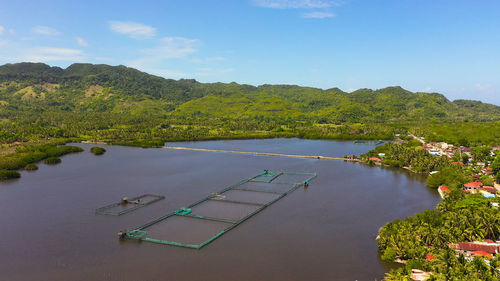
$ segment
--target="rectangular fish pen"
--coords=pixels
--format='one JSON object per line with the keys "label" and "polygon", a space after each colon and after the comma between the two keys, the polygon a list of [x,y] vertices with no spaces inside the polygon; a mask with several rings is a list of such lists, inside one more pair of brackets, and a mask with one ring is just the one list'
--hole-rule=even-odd
{"label": "rectangular fish pen", "polygon": [[143,207],[145,207],[151,204],[159,201],[164,199],[164,196],[149,194],[145,194],[136,197],[130,198],[124,198],[119,202],[108,205],[97,209],[96,214],[106,215],[119,216],[129,213]]}
{"label": "rectangular fish pen", "polygon": [[309,186],[309,181],[317,177],[316,173],[281,172],[277,173],[265,170],[265,172],[224,189],[185,207],[150,222],[138,228],[122,234],[121,238],[137,240],[196,249],[200,249],[261,211],[302,186]]}

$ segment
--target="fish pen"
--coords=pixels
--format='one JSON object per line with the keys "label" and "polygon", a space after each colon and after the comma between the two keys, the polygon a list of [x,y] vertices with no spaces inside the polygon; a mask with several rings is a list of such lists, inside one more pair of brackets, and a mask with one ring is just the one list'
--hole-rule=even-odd
{"label": "fish pen", "polygon": [[307,187],[310,181],[316,177],[316,173],[281,172],[275,173],[265,169],[266,172],[240,182],[208,196],[188,206],[175,211],[128,232],[119,233],[122,239],[129,239],[183,247],[195,249],[199,249],[213,241],[292,192],[301,186]]}
{"label": "fish pen", "polygon": [[139,196],[131,198],[123,197],[120,202],[115,203],[96,209],[96,214],[118,216],[126,214],[159,201],[164,199],[164,196],[149,194],[144,194]]}

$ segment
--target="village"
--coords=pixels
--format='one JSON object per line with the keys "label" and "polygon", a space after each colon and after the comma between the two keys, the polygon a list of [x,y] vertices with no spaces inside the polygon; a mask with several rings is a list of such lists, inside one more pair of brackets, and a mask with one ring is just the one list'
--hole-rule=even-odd
{"label": "village", "polygon": [[[459,166],[470,181],[466,182],[458,188],[452,188],[443,184],[438,186],[437,190],[440,196],[443,200],[451,194],[453,189],[458,190],[473,197],[479,195],[486,199],[491,208],[499,209],[500,185],[500,181],[497,176],[495,180],[494,169],[491,167],[494,160],[500,153],[500,146],[473,148],[462,146],[457,146],[443,142],[426,142],[425,138],[409,135],[412,138],[419,141],[422,145],[423,150],[427,151],[430,155],[437,157],[446,157],[452,166]],[[463,241],[456,243],[446,243],[449,249],[453,249],[457,257],[463,257],[467,262],[471,262],[476,258],[480,258],[489,266],[491,260],[500,255],[500,241],[494,241],[486,238],[484,241]],[[369,163],[384,166],[392,156],[385,153],[378,153],[376,156],[372,156],[367,159]],[[411,274],[410,276],[412,280],[427,280],[434,274],[420,269],[411,269]],[[425,261],[432,262],[436,257],[430,253],[425,256]],[[429,172],[429,176],[442,172],[438,169]],[[406,260],[396,259],[397,262],[406,264]],[[481,153],[481,155],[474,155],[474,152]],[[406,169],[411,170],[411,167],[402,167]]]}

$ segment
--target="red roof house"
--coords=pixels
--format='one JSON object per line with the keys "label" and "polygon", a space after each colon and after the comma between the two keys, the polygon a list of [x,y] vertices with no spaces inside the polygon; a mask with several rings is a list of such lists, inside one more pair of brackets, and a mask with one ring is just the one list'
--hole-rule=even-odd
{"label": "red roof house", "polygon": [[458,165],[463,166],[466,165],[462,162],[451,162],[452,165]]}
{"label": "red roof house", "polygon": [[382,160],[376,157],[371,157],[368,159],[376,162],[380,162]]}
{"label": "red roof house", "polygon": [[464,191],[475,191],[482,187],[484,185],[480,182],[476,181],[475,182],[471,182],[464,184]]}
{"label": "red roof house", "polygon": [[443,185],[441,186],[439,186],[439,188],[443,193],[450,194],[451,192],[449,188]]}
{"label": "red roof house", "polygon": [[472,257],[481,257],[490,258],[490,259],[492,258],[492,254],[489,253],[485,251],[479,250],[481,251],[472,251],[471,254]]}
{"label": "red roof house", "polygon": [[434,257],[434,255],[433,255],[429,253],[430,254],[427,254],[425,259],[428,261],[431,261]]}
{"label": "red roof house", "polygon": [[495,194],[497,193],[497,189],[492,186],[484,186],[483,185],[482,190]]}
{"label": "red roof house", "polygon": [[465,242],[462,242],[458,243],[458,248],[459,250],[472,251],[483,251],[490,254],[494,254],[498,253],[498,246],[493,244],[493,245],[475,243]]}

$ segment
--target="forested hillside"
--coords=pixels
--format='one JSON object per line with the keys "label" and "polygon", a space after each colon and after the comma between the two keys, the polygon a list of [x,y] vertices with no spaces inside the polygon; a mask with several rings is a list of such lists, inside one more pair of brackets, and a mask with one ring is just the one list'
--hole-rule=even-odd
{"label": "forested hillside", "polygon": [[[500,120],[500,107],[475,101],[458,100],[450,101],[441,94],[413,93],[396,86],[377,90],[363,89],[348,93],[335,88],[325,90],[291,85],[267,85],[255,86],[232,83],[200,83],[194,80],[179,80],[165,79],[123,66],[74,64],[65,69],[38,63],[20,63],[0,66],[0,141],[4,143],[54,137],[65,138],[72,137],[120,142],[223,138],[289,136],[320,138],[391,138],[395,132],[404,131],[414,126],[427,128],[427,124],[486,122]],[[489,138],[494,142],[498,140],[498,136],[490,134]],[[468,126],[464,131],[473,130],[473,126]],[[429,135],[437,133],[434,129]]]}

